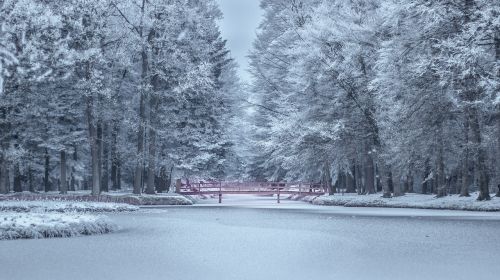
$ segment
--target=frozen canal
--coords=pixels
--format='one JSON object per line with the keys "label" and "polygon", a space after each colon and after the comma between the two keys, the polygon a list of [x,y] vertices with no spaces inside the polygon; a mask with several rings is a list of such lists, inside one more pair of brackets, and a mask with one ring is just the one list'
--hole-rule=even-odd
{"label": "frozen canal", "polygon": [[496,268],[500,260],[500,213],[482,213],[389,209],[357,209],[313,206],[304,203],[285,201],[278,207],[271,198],[244,198],[237,200],[225,199],[223,206],[205,203],[192,207],[174,207],[159,209],[145,209],[133,214],[117,214],[110,217],[122,228],[119,232],[107,235],[67,239],[0,241],[0,279],[49,279],[53,280],[82,279],[126,279],[143,280],[154,279],[177,280],[248,279],[257,280],[304,279],[308,280],[327,279],[498,279]]}

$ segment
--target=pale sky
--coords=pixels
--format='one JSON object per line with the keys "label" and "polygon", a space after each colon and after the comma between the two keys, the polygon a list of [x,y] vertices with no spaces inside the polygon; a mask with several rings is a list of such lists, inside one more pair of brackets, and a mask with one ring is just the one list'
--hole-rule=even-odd
{"label": "pale sky", "polygon": [[248,61],[247,56],[252,46],[252,44],[256,36],[256,30],[261,20],[262,12],[259,6],[260,4],[260,0],[217,0],[224,15],[224,19],[220,22],[223,37],[228,40],[228,46],[231,51],[231,56],[239,63],[239,73],[242,81],[247,82],[250,80],[250,75],[247,70],[248,68]]}

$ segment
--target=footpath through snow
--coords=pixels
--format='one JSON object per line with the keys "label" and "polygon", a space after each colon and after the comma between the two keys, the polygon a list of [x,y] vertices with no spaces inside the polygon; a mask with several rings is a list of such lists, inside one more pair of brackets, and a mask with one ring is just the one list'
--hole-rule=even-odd
{"label": "footpath through snow", "polygon": [[292,196],[291,199],[309,202],[315,205],[354,207],[374,207],[397,208],[403,208],[426,209],[478,211],[500,211],[500,197],[492,197],[490,201],[477,201],[477,194],[473,194],[469,197],[460,197],[457,195],[452,195],[440,198],[436,198],[434,195],[408,194],[402,196],[390,198],[382,198],[380,194],[367,195],[347,194],[337,194],[332,196],[308,197],[304,197]]}

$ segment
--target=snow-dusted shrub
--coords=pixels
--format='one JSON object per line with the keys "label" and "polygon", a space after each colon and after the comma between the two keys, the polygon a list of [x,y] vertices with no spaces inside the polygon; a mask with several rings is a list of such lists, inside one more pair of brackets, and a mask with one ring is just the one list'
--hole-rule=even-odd
{"label": "snow-dusted shrub", "polygon": [[19,239],[32,239],[62,237],[69,237],[85,235],[102,234],[112,232],[117,228],[107,217],[101,216],[82,215],[76,214],[46,213],[0,213],[0,240]]}

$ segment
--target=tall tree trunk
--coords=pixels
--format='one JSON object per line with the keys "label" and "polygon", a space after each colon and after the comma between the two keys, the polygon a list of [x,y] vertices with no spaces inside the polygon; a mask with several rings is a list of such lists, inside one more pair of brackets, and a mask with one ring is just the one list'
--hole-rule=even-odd
{"label": "tall tree trunk", "polygon": [[45,155],[44,174],[44,190],[45,192],[49,192],[51,190],[50,186],[50,182],[49,178],[50,174],[49,167],[50,169],[50,156],[46,147],[45,150]]}
{"label": "tall tree trunk", "polygon": [[375,192],[375,170],[374,165],[373,150],[371,145],[367,144],[365,152],[365,161],[365,193],[370,194],[374,194]]}
{"label": "tall tree trunk", "polygon": [[348,174],[347,175],[346,189],[346,193],[355,193],[355,170],[354,165],[351,165],[350,169],[350,173]]}
{"label": "tall tree trunk", "polygon": [[148,57],[145,49],[144,48],[141,54],[142,58],[142,83],[140,99],[139,118],[138,142],[137,151],[137,160],[135,173],[133,194],[141,194],[142,185],[143,179],[144,157],[145,126],[146,120],[146,100],[147,96],[146,93],[147,83],[146,81],[148,73]]}
{"label": "tall tree trunk", "polygon": [[70,189],[71,191],[75,191],[76,189],[76,175],[75,177],[76,170],[75,166],[78,160],[77,150],[77,146],[75,144],[74,146],[73,159],[73,163],[71,167],[71,178]]}
{"label": "tall tree trunk", "polygon": [[149,194],[155,194],[155,180],[156,170],[155,172],[156,166],[155,167],[156,157],[156,132],[155,130],[152,126],[149,130],[149,148],[148,163],[147,182],[146,193]]}
{"label": "tall tree trunk", "polygon": [[28,174],[28,184],[29,192],[34,193],[36,192],[33,175],[33,171],[31,165],[29,165],[28,168],[27,172]]}
{"label": "tall tree trunk", "polygon": [[150,123],[148,136],[149,138],[149,143],[148,164],[147,181],[146,194],[155,194],[155,187],[156,165],[156,128],[157,112],[159,104],[157,93],[159,89],[159,77],[153,76],[152,82],[154,93],[150,98],[150,117],[149,115]]}
{"label": "tall tree trunk", "polygon": [[478,113],[476,108],[470,108],[470,125],[472,133],[473,144],[476,149],[477,157],[475,168],[478,174],[479,186],[479,193],[478,200],[481,201],[486,200],[490,200],[489,185],[489,180],[486,167],[486,154],[484,148],[482,147],[481,132]]}
{"label": "tall tree trunk", "polygon": [[407,178],[408,186],[407,192],[409,193],[413,193],[415,192],[414,189],[414,178],[412,174],[412,173],[411,171]]}
{"label": "tall tree trunk", "polygon": [[[138,140],[137,159],[135,171],[133,190],[133,194],[141,194],[142,185],[143,185],[144,155],[145,127],[146,121],[146,113],[147,95],[146,91],[148,87],[148,81],[147,81],[149,69],[148,57],[147,48],[144,42],[143,43],[141,53],[141,83],[140,98],[139,119]],[[140,34],[141,39],[144,34],[144,20],[146,0],[142,0],[141,13]]]}
{"label": "tall tree trunk", "polygon": [[97,157],[98,172],[98,176],[100,179],[100,194],[103,190],[102,181],[103,180],[102,171],[102,165],[103,159],[102,161],[103,155],[103,143],[104,145],[103,138],[103,124],[101,119],[100,116],[97,122],[97,145],[98,153],[97,151],[98,159]]}
{"label": "tall tree trunk", "polygon": [[102,180],[101,187],[102,191],[107,192],[109,191],[109,150],[108,131],[109,127],[107,123],[105,122],[103,126],[102,141],[101,139],[102,147]]}
{"label": "tall tree trunk", "polygon": [[438,133],[439,141],[437,165],[438,169],[437,170],[437,197],[443,197],[447,195],[446,180],[445,170],[444,159],[444,144],[442,123],[440,123],[439,126]]}
{"label": "tall tree trunk", "polygon": [[464,134],[465,140],[464,138],[465,145],[464,154],[462,162],[462,182],[460,194],[461,197],[468,197],[470,196],[469,191],[472,181],[471,183],[471,172],[469,164],[470,160],[469,158],[470,154],[469,147],[470,143],[469,138],[469,118],[467,117],[465,118],[464,127]]}
{"label": "tall tree trunk", "polygon": [[9,191],[7,185],[7,173],[8,173],[6,160],[5,160],[3,156],[0,160],[0,194],[7,194]]}
{"label": "tall tree trunk", "polygon": [[23,192],[21,174],[19,169],[19,165],[17,162],[14,166],[14,173],[13,188],[14,192],[19,193]]}
{"label": "tall tree trunk", "polygon": [[92,188],[91,195],[99,195],[101,188],[100,184],[101,182],[100,175],[99,154],[99,150],[98,131],[93,114],[93,96],[89,96],[87,99],[87,120],[89,131],[89,138],[91,154],[92,182]]}
{"label": "tall tree trunk", "polygon": [[[324,164],[323,168],[322,181],[323,185],[327,188],[329,195],[334,195],[335,193],[335,188],[332,183],[331,171],[331,167],[329,162],[327,160]],[[340,171],[338,175],[338,181],[340,178]]]}
{"label": "tall tree trunk", "polygon": [[393,174],[391,170],[390,171],[390,167],[387,174],[387,181],[388,189],[390,192],[394,192],[394,187]]}
{"label": "tall tree trunk", "polygon": [[114,120],[111,135],[111,173],[112,189],[115,190],[119,189],[118,176],[119,157],[118,156],[118,145],[117,141],[118,131],[118,122]]}
{"label": "tall tree trunk", "polygon": [[66,151],[61,149],[60,154],[60,193],[63,194],[67,194],[68,189],[67,184],[67,179],[66,172],[67,168],[66,159]]}

